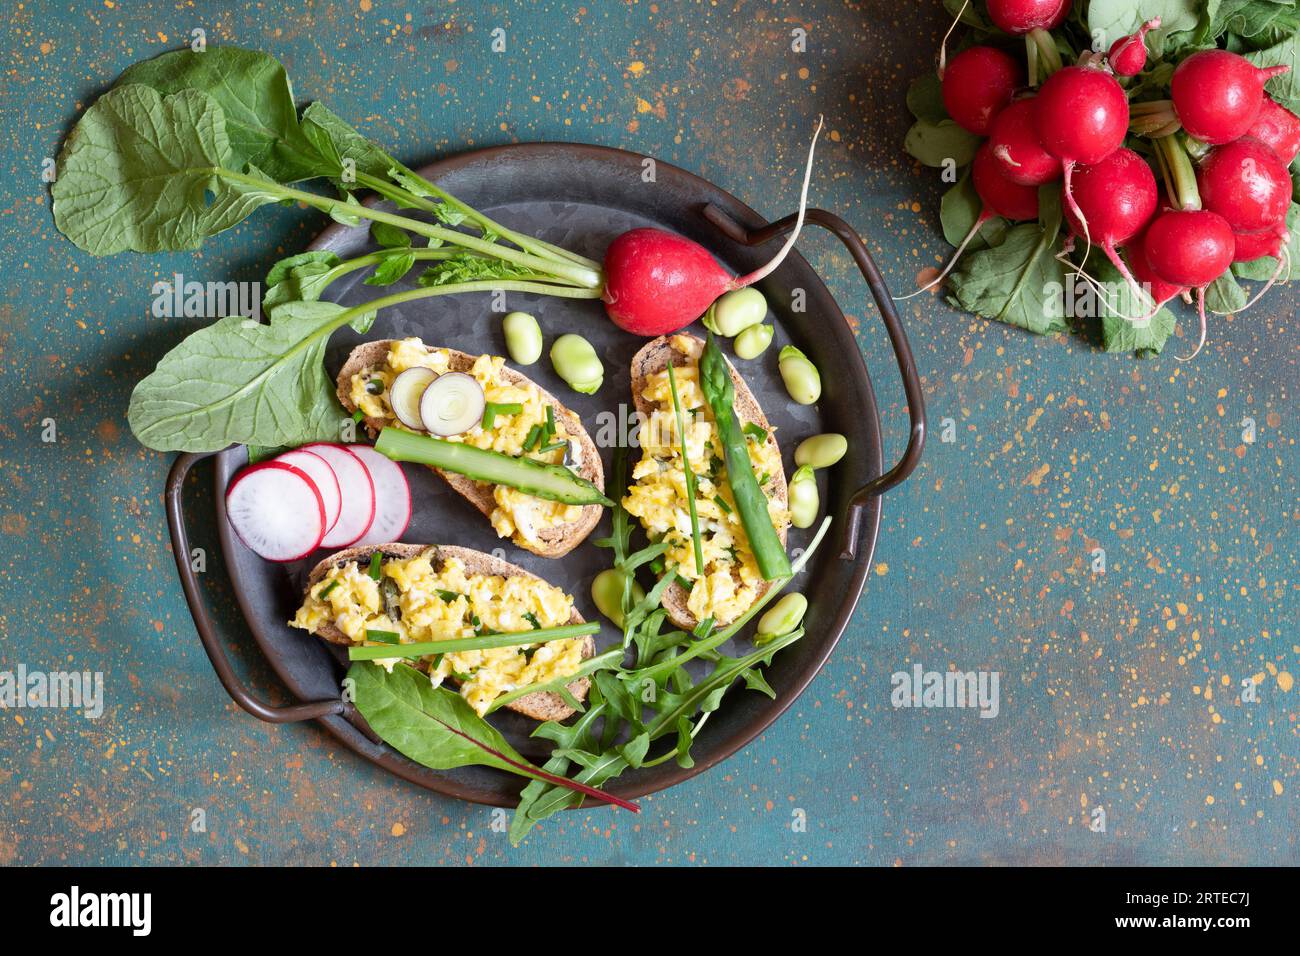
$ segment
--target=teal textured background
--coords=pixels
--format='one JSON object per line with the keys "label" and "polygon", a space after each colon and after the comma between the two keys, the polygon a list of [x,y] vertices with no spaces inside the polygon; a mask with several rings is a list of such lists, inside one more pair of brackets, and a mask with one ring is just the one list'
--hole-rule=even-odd
{"label": "teal textured background", "polygon": [[[279,55],[303,100],[320,98],[412,164],[478,146],[532,140],[590,141],[650,154],[705,176],[773,218],[789,211],[797,174],[773,157],[794,155],[819,111],[828,117],[811,198],[858,226],[896,290],[947,255],[936,226],[940,183],[903,153],[906,83],[930,63],[945,23],[938,3],[384,3],[152,3],[10,3],[0,90],[6,188],[0,338],[5,415],[0,416],[0,668],[103,670],[107,708],[97,722],[63,711],[0,711],[0,863],[676,863],[680,864],[1299,863],[1297,661],[1296,293],[1276,291],[1246,317],[1213,319],[1205,352],[1184,365],[1196,336],[1186,314],[1164,357],[1107,356],[1076,337],[1039,338],[954,312],[929,295],[909,300],[904,311],[928,399],[933,439],[915,476],[887,497],[875,565],[854,621],[829,665],[781,722],[726,764],[644,802],[640,818],[594,809],[551,819],[514,850],[484,808],[447,801],[384,775],[310,726],[269,727],[238,711],[219,686],[195,636],[172,566],[160,498],[169,457],[141,450],[124,425],[129,390],[196,322],[150,317],[151,285],[179,270],[189,278],[257,280],[277,257],[300,249],[326,222],[300,209],[268,209],[194,253],[91,259],[56,234],[40,170],[80,111],[130,63],[187,44],[191,30]],[[878,388],[888,457],[899,454],[907,421],[886,338],[856,270],[830,238],[812,234],[799,243],[850,316]],[[914,665],[1001,671],[1001,715],[891,709],[889,675]],[[240,666],[264,696],[283,694],[242,629],[220,567],[204,577]],[[195,528],[196,543],[217,550],[211,518]],[[1258,679],[1258,702],[1239,701],[1241,680]],[[1091,548],[1106,549],[1106,574],[1089,570]],[[189,831],[191,809],[205,809],[207,833]],[[58,443],[40,442],[43,419],[56,419]],[[1087,829],[1094,807],[1106,811],[1106,832]],[[792,29],[807,30],[807,52],[791,51]],[[506,52],[490,51],[492,28],[506,30]],[[207,469],[194,495],[209,514]],[[1256,422],[1255,442],[1242,440],[1245,417]]]}

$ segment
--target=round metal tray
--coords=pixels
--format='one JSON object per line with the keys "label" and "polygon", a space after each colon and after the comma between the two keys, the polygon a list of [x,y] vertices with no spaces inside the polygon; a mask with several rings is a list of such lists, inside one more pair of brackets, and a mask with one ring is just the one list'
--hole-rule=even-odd
{"label": "round metal tray", "polygon": [[[760,285],[775,317],[776,341],[758,360],[736,363],[777,431],[789,475],[795,446],[807,435],[833,430],[849,436],[849,453],[838,465],[819,475],[824,513],[835,519],[826,541],[792,586],[810,598],[805,637],[777,655],[765,674],[777,698],[733,687],[696,739],[691,769],[672,762],[623,774],[605,789],[627,799],[660,790],[709,769],[751,741],[788,708],[819,671],[849,621],[863,587],[879,529],[881,493],[906,478],[920,457],[925,425],[919,381],[900,322],[874,264],[854,231],[829,213],[811,209],[808,220],[840,237],[864,274],[886,324],[903,379],[911,423],[911,441],[897,465],[883,473],[879,414],[867,370],[843,314],[814,270],[796,253]],[[727,267],[742,274],[767,260],[794,217],[769,225],[734,197],[690,173],[657,161],[649,178],[646,157],[600,146],[525,143],[451,157],[420,170],[423,175],[500,222],[599,260],[610,240],[627,229],[651,224],[701,241]],[[301,703],[276,708],[255,699],[234,674],[191,572],[181,493],[187,473],[204,455],[182,454],[168,479],[167,507],[177,564],[200,637],[222,683],[239,705],[261,719],[276,722],[316,719],[344,745],[394,773],[438,793],[490,805],[513,805],[525,780],[481,766],[439,772],[416,764],[377,740],[339,692],[344,665],[323,641],[286,625],[300,601],[306,572],[323,554],[290,566],[266,563],[247,550],[231,532],[222,507],[227,480],[246,462],[246,449],[235,446],[215,455],[218,523],[227,568],[249,629],[277,675]],[[605,383],[595,396],[576,395],[555,376],[546,358],[524,371],[576,411],[598,443],[610,475],[615,434],[632,411],[628,362],[644,340],[620,331],[605,318],[602,303],[510,294],[504,306],[536,314],[549,344],[555,335],[575,329],[593,342],[606,367]],[[589,580],[610,562],[610,552],[590,543],[608,533],[608,516],[586,542],[562,559],[542,559],[498,538],[483,517],[428,470],[406,465],[416,510],[404,542],[455,544],[499,553],[574,595],[584,618],[603,621],[590,601]],[[354,345],[365,339],[409,336],[475,353],[505,354],[500,319],[488,294],[439,297],[383,310],[366,337],[344,329],[331,340],[327,363],[334,372]],[[778,351],[793,342],[815,362],[823,378],[823,397],[816,407],[798,406],[788,398],[776,369]],[[544,758],[545,742],[528,737],[536,723],[505,710],[492,717],[509,741],[530,758]],[[310,247],[352,256],[369,248],[368,230],[332,225]],[[327,297],[351,305],[383,294],[353,275],[330,286]],[[597,648],[614,644],[622,636],[606,621]],[[791,530],[790,548],[804,548],[812,533]]]}

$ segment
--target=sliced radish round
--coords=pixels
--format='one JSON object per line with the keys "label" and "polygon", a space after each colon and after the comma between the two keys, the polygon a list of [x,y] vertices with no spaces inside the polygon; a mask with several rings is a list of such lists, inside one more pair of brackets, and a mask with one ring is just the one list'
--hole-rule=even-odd
{"label": "sliced radish round", "polygon": [[351,452],[347,446],[329,443],[314,443],[301,447],[299,451],[309,451],[323,458],[334,471],[340,487],[342,506],[338,521],[322,538],[321,547],[342,548],[352,545],[368,531],[375,515],[375,491],[369,472],[358,457]]}
{"label": "sliced radish round", "polygon": [[358,457],[370,473],[375,489],[376,513],[371,527],[356,544],[377,544],[395,542],[407,531],[412,514],[411,495],[409,485],[400,465],[365,445],[349,446],[352,453]]}
{"label": "sliced radish round", "polygon": [[462,372],[449,372],[438,377],[424,389],[420,402],[420,416],[425,430],[436,436],[447,437],[462,434],[481,422],[485,408],[485,396],[482,386],[473,376]]}
{"label": "sliced radish round", "polygon": [[253,552],[270,561],[285,562],[300,559],[311,553],[320,543],[325,532],[325,508],[320,492],[306,472],[292,465],[273,460],[248,466],[235,476],[225,492],[227,517],[240,540]]}
{"label": "sliced radish round", "polygon": [[312,480],[321,496],[325,510],[325,531],[332,529],[339,519],[342,503],[340,486],[333,470],[325,459],[313,452],[304,450],[295,450],[277,456],[274,460],[299,468]]}
{"label": "sliced radish round", "polygon": [[399,373],[392,383],[389,390],[389,403],[399,422],[411,429],[421,430],[425,428],[420,412],[422,394],[438,376],[432,369],[421,366],[414,366]]}

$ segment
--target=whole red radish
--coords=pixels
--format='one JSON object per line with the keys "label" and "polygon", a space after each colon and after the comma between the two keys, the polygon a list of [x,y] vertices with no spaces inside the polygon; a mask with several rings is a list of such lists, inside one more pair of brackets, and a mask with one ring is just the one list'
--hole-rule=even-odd
{"label": "whole red radish", "polygon": [[1116,250],[1140,232],[1149,222],[1157,210],[1158,190],[1154,174],[1144,159],[1132,150],[1121,147],[1097,164],[1077,167],[1073,180],[1073,205],[1066,208],[1066,220],[1075,234],[1088,237],[1102,247],[1107,257],[1128,282],[1136,288],[1137,283]]}
{"label": "whole red radish", "polygon": [[1146,34],[1151,30],[1159,27],[1162,21],[1158,16],[1142,24],[1137,33],[1119,38],[1111,46],[1107,55],[1107,61],[1115,74],[1122,76],[1135,76],[1144,69],[1147,59],[1147,51],[1145,43]]}
{"label": "whole red radish", "polygon": [[988,0],[987,6],[989,17],[998,28],[1014,35],[1024,35],[1035,29],[1050,30],[1060,25],[1069,13],[1072,5],[1071,0]]}
{"label": "whole red radish", "polygon": [[1001,50],[986,46],[973,46],[959,53],[948,62],[942,76],[942,95],[946,111],[958,125],[979,136],[987,135],[994,118],[1011,100],[1016,89],[1024,83],[1024,70],[1015,59]]}
{"label": "whole red radish", "polygon": [[1039,186],[1062,178],[1062,166],[1059,159],[1046,151],[1039,142],[1033,119],[1034,109],[1033,99],[1014,100],[995,117],[989,136],[991,153],[1001,174],[1013,183],[1029,186]]}
{"label": "whole red radish", "polygon": [[1284,164],[1290,164],[1300,152],[1300,117],[1279,104],[1265,92],[1258,116],[1246,135],[1259,141],[1270,147]]}
{"label": "whole red radish", "polygon": [[1214,281],[1230,266],[1235,252],[1235,239],[1230,225],[1221,215],[1207,210],[1169,210],[1156,217],[1146,232],[1144,243],[1147,259],[1155,274],[1167,282],[1191,288],[1202,287]]}
{"label": "whole red radish", "polygon": [[1222,216],[1207,210],[1168,210],[1155,218],[1145,235],[1144,247],[1148,263],[1156,275],[1166,282],[1196,289],[1200,332],[1199,343],[1189,359],[1199,353],[1206,339],[1205,288],[1231,266],[1235,253],[1235,238],[1229,224]]}
{"label": "whole red radish", "polygon": [[699,318],[721,294],[757,283],[777,268],[795,245],[804,220],[815,146],[823,124],[820,117],[809,149],[795,226],[776,255],[762,267],[744,276],[732,276],[698,243],[665,230],[647,227],[634,229],[617,236],[607,249],[603,264],[606,280],[602,298],[609,318],[619,327],[634,334],[653,337],[677,331]]}
{"label": "whole red radish", "polygon": [[1292,183],[1286,166],[1268,146],[1249,138],[1243,138],[1212,149],[1201,163],[1197,173],[1197,181],[1203,208],[1222,216],[1236,232],[1253,232],[1279,225],[1284,222],[1292,194]]}
{"label": "whole red radish", "polygon": [[1038,217],[1038,188],[1011,182],[1001,174],[998,162],[992,155],[990,144],[986,142],[977,150],[971,173],[972,184],[982,203],[981,212],[940,274],[913,293],[895,298],[900,300],[910,298],[941,283],[955,266],[969,244],[985,222],[996,216],[1014,220],[1032,220]]}
{"label": "whole red radish", "polygon": [[1175,70],[1171,82],[1171,95],[1175,113],[1189,135],[1210,145],[1229,143],[1245,134],[1258,118],[1264,95],[1264,85],[1270,78],[1288,71],[1286,65],[1260,69],[1242,56],[1225,50],[1214,49],[1197,52],[1186,58]]}
{"label": "whole red radish", "polygon": [[1236,232],[1234,262],[1247,262],[1264,257],[1279,257],[1281,250],[1285,235],[1275,227],[1254,232]]}

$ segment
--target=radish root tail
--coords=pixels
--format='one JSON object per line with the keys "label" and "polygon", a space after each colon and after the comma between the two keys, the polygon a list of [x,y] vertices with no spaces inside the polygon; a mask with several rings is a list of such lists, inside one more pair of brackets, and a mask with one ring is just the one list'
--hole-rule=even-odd
{"label": "radish root tail", "polygon": [[1192,354],[1186,357],[1174,356],[1179,361],[1189,361],[1197,356],[1205,344],[1207,332],[1207,323],[1205,305],[1205,287],[1197,289],[1197,302],[1200,327],[1200,332],[1198,344]]}
{"label": "radish root tail", "polygon": [[1284,245],[1281,250],[1282,254],[1278,259],[1278,263],[1269,279],[1263,288],[1258,291],[1252,298],[1239,309],[1232,312],[1223,312],[1211,309],[1212,314],[1221,315],[1242,314],[1252,307],[1277,283],[1285,268],[1289,276],[1292,261],[1289,248]]}
{"label": "radish root tail", "polygon": [[941,42],[938,58],[937,70],[940,80],[942,80],[946,69],[946,45],[956,27],[969,6],[969,0],[965,0],[953,21],[950,25]]}
{"label": "radish root tail", "polygon": [[736,279],[730,285],[731,290],[743,288],[761,280],[778,268],[795,244],[804,222],[816,143],[824,124],[823,116],[819,115],[817,125],[809,147],[795,226],[782,247],[774,258],[754,272]]}
{"label": "radish root tail", "polygon": [[915,291],[907,295],[893,297],[895,301],[902,301],[920,294],[942,283],[955,266],[969,244],[978,233],[982,226],[992,216],[987,209],[982,212],[937,277]]}

